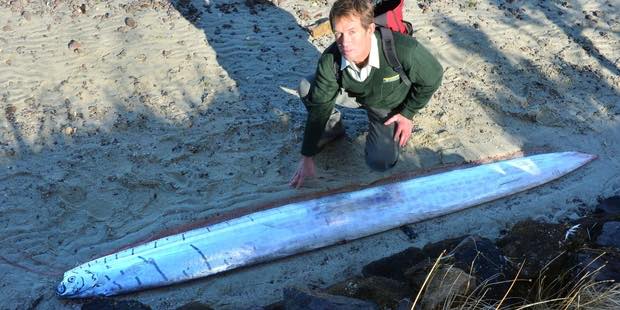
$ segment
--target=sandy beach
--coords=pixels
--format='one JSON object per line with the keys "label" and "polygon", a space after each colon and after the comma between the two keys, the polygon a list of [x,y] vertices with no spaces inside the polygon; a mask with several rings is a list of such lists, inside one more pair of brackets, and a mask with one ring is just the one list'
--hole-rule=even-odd
{"label": "sandy beach", "polygon": [[343,109],[347,138],[328,146],[317,158],[318,176],[298,191],[287,186],[298,162],[306,113],[295,91],[300,79],[313,72],[320,53],[333,41],[331,36],[312,38],[306,28],[328,14],[331,1],[305,0],[211,0],[150,1],[0,0],[0,309],[80,309],[81,301],[57,299],[55,289],[65,270],[131,244],[232,211],[266,204],[282,199],[354,185],[363,186],[391,176],[522,152],[577,151],[598,155],[598,159],[566,177],[530,191],[447,216],[409,225],[410,235],[398,229],[344,244],[191,282],[118,297],[142,302],[156,309],[171,309],[196,300],[218,309],[239,309],[278,301],[285,287],[310,284],[319,288],[359,273],[363,264],[410,247],[466,234],[478,234],[492,239],[517,221],[529,218],[552,222],[576,217],[591,209],[599,198],[620,194],[620,4],[610,0],[566,1],[406,1],[404,17],[413,23],[416,38],[435,54],[445,69],[443,85],[414,121],[417,127],[393,171],[375,173],[364,164],[364,146],[367,127],[365,111]]}

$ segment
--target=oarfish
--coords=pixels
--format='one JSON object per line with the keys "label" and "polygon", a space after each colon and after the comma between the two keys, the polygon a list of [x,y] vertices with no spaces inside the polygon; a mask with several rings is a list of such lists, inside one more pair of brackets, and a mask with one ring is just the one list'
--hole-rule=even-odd
{"label": "oarfish", "polygon": [[306,201],[291,203],[156,240],[84,263],[66,272],[62,281],[57,288],[57,292],[61,297],[76,298],[113,295],[180,282],[215,274],[239,267],[258,263],[382,232],[393,228],[447,214],[535,187],[560,177],[593,160],[596,156],[575,152],[562,152],[536,155],[465,168],[356,191],[336,194]]}

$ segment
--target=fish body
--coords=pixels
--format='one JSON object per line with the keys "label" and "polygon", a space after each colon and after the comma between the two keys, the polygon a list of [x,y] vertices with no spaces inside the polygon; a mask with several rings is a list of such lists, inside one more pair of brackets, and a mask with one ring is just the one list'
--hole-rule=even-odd
{"label": "fish body", "polygon": [[267,261],[318,248],[371,235],[404,225],[447,214],[529,189],[560,177],[593,160],[596,156],[575,152],[563,152],[536,155],[465,168],[356,191],[336,194],[306,201],[291,203],[156,240],[84,263],[66,272],[62,281],[57,288],[57,292],[61,297],[76,298],[114,295],[196,279],[239,267]]}

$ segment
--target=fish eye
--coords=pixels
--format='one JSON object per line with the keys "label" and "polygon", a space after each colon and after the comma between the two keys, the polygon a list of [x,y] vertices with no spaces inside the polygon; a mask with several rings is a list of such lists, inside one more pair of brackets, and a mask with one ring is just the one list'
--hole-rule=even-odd
{"label": "fish eye", "polygon": [[67,280],[69,283],[73,283],[75,280],[75,276],[72,276],[67,279]]}

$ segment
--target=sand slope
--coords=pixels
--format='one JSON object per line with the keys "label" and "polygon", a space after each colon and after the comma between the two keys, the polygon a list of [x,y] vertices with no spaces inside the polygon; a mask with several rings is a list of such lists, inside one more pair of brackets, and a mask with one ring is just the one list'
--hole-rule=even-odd
{"label": "sand slope", "polygon": [[182,227],[208,217],[297,195],[355,184],[367,184],[390,175],[523,151],[538,150],[572,150],[598,154],[599,160],[561,180],[535,190],[460,213],[411,226],[418,238],[411,239],[398,230],[339,246],[190,283],[126,296],[160,309],[168,309],[196,299],[220,309],[232,309],[277,301],[284,286],[310,283],[321,287],[358,272],[361,264],[407,247],[468,233],[496,237],[499,230],[525,217],[554,220],[575,216],[601,197],[620,193],[619,137],[620,85],[620,7],[610,1],[571,1],[565,5],[549,1],[457,1],[407,2],[405,16],[414,23],[417,38],[438,56],[445,69],[444,84],[427,108],[414,118],[418,128],[393,172],[373,173],[362,162],[366,127],[364,111],[344,110],[348,137],[318,155],[320,176],[299,192],[286,185],[297,163],[306,112],[293,91],[300,78],[314,71],[315,61],[332,38],[311,39],[303,27],[328,14],[328,2],[281,0],[275,5],[258,1],[153,1],[0,1],[0,283],[1,309],[20,309],[35,305],[40,309],[79,308],[81,303],[56,299],[53,290],[63,271],[90,259],[170,229]]}

